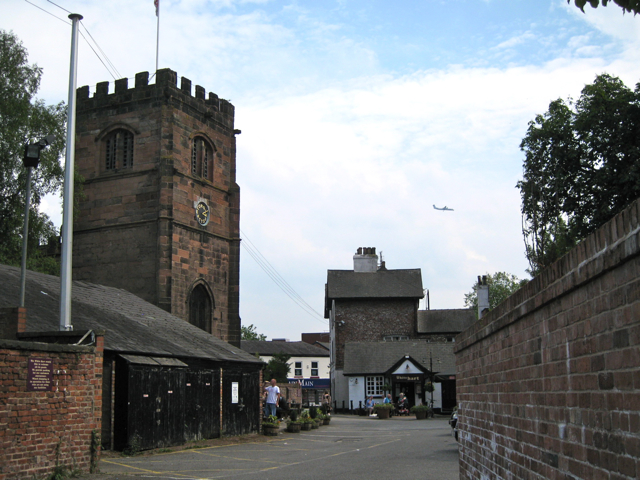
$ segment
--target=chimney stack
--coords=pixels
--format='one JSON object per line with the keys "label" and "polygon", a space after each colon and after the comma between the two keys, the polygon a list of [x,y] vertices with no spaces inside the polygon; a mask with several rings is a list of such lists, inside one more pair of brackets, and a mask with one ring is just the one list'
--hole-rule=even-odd
{"label": "chimney stack", "polygon": [[359,247],[357,251],[353,258],[354,264],[354,272],[376,272],[378,268],[378,257],[376,254],[376,249],[373,247]]}
{"label": "chimney stack", "polygon": [[489,311],[490,306],[489,301],[489,287],[487,283],[487,275],[483,276],[478,276],[477,296],[478,302],[478,319],[482,318],[485,313]]}

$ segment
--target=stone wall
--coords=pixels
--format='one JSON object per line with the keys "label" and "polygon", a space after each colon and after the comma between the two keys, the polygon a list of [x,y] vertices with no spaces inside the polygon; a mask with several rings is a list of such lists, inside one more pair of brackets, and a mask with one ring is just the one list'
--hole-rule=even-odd
{"label": "stone wall", "polygon": [[639,219],[640,200],[629,207],[470,328],[457,336],[456,346],[460,436],[460,479],[636,479],[640,477],[640,227]]}
{"label": "stone wall", "polygon": [[[100,444],[102,382],[103,336],[96,336],[96,347],[60,345],[0,339],[0,480],[15,480],[40,478],[51,474],[56,466],[67,468],[67,473],[74,471],[88,472],[96,469],[99,460]],[[28,379],[29,367],[36,359],[45,362],[52,369],[51,386],[45,390],[29,391],[34,382]]]}
{"label": "stone wall", "polygon": [[336,328],[335,355],[336,369],[342,369],[344,365],[344,345],[348,342],[382,341],[385,335],[405,335],[411,338],[415,337],[415,327],[418,302],[414,299],[382,299],[368,298],[363,300],[355,300],[343,299],[336,301],[335,322]]}

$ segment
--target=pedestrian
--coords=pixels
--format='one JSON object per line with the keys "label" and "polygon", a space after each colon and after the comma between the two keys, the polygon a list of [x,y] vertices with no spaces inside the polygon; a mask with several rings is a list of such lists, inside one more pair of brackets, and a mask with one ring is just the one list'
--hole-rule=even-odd
{"label": "pedestrian", "polygon": [[276,407],[279,401],[280,397],[280,389],[276,384],[276,380],[272,379],[269,386],[265,388],[266,396],[266,408],[267,416],[276,415]]}
{"label": "pedestrian", "polygon": [[330,414],[332,408],[331,401],[331,397],[329,393],[325,393],[324,396],[323,400],[323,404],[325,408],[325,414]]}
{"label": "pedestrian", "polygon": [[369,396],[366,400],[365,406],[369,416],[372,416],[373,412],[374,404],[373,397],[371,396]]}

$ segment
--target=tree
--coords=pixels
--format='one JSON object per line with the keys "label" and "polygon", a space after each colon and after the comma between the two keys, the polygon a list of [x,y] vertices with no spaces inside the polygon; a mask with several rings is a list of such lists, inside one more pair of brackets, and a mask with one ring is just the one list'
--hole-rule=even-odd
{"label": "tree", "polygon": [[[633,12],[635,16],[635,14],[640,13],[640,0],[613,0],[613,2],[622,8],[624,13],[629,12]],[[600,1],[598,0],[574,0],[574,4],[584,13],[584,7],[588,2],[592,8],[598,8]],[[602,6],[606,7],[610,0],[602,0]],[[567,0],[567,4],[571,2],[571,0]]]}
{"label": "tree", "polygon": [[278,383],[287,383],[290,366],[288,362],[291,356],[286,354],[276,353],[269,361],[264,370],[263,378],[268,380],[274,378],[275,378]]}
{"label": "tree", "polygon": [[522,200],[523,232],[526,256],[530,264],[530,273],[534,275],[560,257],[588,235],[612,218],[631,202],[640,196],[640,83],[633,92],[618,78],[604,74],[597,76],[593,84],[585,86],[578,101],[558,99],[550,103],[549,110],[529,123],[527,133],[520,146],[525,153],[523,168],[523,180],[518,182]]}
{"label": "tree", "polygon": [[[492,310],[529,281],[525,279],[520,280],[517,276],[504,272],[497,272],[492,275],[487,272],[487,284],[489,287],[489,309]],[[465,294],[465,307],[474,309],[477,314],[478,299],[477,294],[478,285],[476,282],[471,292]]]}
{"label": "tree", "polygon": [[63,180],[63,169],[60,158],[64,148],[65,138],[66,109],[63,103],[47,107],[44,102],[35,98],[40,84],[42,70],[35,65],[29,65],[27,51],[13,33],[0,30],[0,263],[20,266],[21,258],[24,215],[26,170],[22,162],[25,145],[49,135],[55,135],[55,142],[42,152],[40,166],[32,171],[31,202],[29,225],[28,268],[58,274],[59,269],[56,263],[40,254],[38,247],[40,243],[45,243],[52,237],[57,235],[57,231],[48,216],[38,211],[38,207],[44,194],[58,192]]}
{"label": "tree", "polygon": [[251,340],[266,341],[267,338],[266,335],[257,333],[256,327],[252,324],[248,326],[241,326],[241,340]]}

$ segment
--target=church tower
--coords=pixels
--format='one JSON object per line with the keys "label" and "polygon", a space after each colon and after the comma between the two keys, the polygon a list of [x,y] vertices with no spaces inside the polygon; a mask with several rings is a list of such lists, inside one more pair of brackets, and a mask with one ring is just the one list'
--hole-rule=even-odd
{"label": "church tower", "polygon": [[129,88],[127,79],[116,80],[114,92],[109,94],[109,82],[98,83],[94,96],[90,97],[88,87],[79,88],[77,94],[76,167],[83,180],[84,197],[77,208],[74,225],[73,264],[73,280],[82,280],[125,289],[214,335],[237,346],[240,342],[239,295],[239,232],[240,192],[236,180],[236,149],[233,105],[210,92],[206,99],[204,87],[196,85],[194,97],[190,80],[183,77],[178,89],[176,72],[164,68],[158,71],[154,84],[149,84],[149,72],[137,73],[134,88]]}

